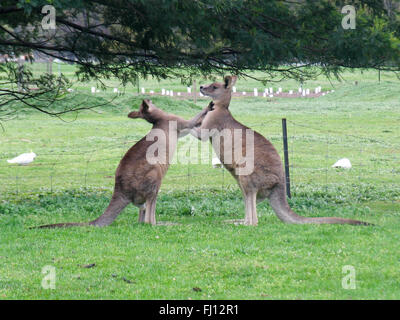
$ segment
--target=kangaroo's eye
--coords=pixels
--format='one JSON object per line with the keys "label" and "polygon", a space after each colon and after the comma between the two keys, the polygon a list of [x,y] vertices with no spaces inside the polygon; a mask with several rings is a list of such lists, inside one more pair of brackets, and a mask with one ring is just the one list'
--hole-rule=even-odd
{"label": "kangaroo's eye", "polygon": [[213,88],[215,91],[218,87],[217,86],[213,86]]}

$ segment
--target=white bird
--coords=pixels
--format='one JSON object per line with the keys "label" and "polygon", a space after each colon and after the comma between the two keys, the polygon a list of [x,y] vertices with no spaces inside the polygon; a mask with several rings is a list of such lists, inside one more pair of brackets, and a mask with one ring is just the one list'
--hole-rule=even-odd
{"label": "white bird", "polygon": [[32,162],[34,161],[34,159],[37,155],[33,152],[32,151],[29,153],[25,153],[18,156],[10,160],[7,160],[8,163],[23,165],[27,165]]}
{"label": "white bird", "polygon": [[339,160],[333,165],[332,166],[332,167],[337,168],[341,168],[350,169],[352,166],[350,160],[346,158],[343,158]]}
{"label": "white bird", "polygon": [[222,167],[222,163],[220,162],[219,158],[215,157],[212,160],[212,164],[213,168],[220,168]]}

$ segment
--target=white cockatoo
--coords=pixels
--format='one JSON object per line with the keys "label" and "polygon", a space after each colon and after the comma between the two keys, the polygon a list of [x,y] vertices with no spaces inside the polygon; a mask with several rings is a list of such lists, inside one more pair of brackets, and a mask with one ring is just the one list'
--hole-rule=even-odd
{"label": "white cockatoo", "polygon": [[215,157],[212,160],[212,164],[213,168],[220,168],[222,167],[222,163],[220,162],[219,158]]}
{"label": "white cockatoo", "polygon": [[341,158],[343,159],[339,159],[336,163],[332,165],[332,167],[337,168],[341,168],[350,169],[352,166],[350,160],[346,158]]}
{"label": "white cockatoo", "polygon": [[35,157],[38,156],[33,152],[32,151],[29,153],[25,153],[18,156],[12,159],[8,160],[7,161],[7,162],[12,164],[27,165],[33,162]]}

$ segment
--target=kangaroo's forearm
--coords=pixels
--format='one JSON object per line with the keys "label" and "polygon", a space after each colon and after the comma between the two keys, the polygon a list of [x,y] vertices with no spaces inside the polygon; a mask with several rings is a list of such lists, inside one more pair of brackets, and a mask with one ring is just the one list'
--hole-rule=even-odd
{"label": "kangaroo's forearm", "polygon": [[197,116],[191,120],[190,120],[186,126],[181,129],[178,130],[178,138],[184,137],[185,136],[190,133],[192,135],[198,139],[201,140],[201,132],[200,128],[204,115],[201,115],[199,119],[198,116]]}
{"label": "kangaroo's forearm", "polygon": [[208,107],[206,107],[198,114],[190,120],[188,121],[187,126],[186,128],[191,129],[192,129],[197,126],[200,126],[202,121],[206,115],[208,111]]}
{"label": "kangaroo's forearm", "polygon": [[190,130],[190,134],[194,137],[199,140],[203,140],[201,138],[201,131],[199,127],[195,127],[197,128],[193,128]]}
{"label": "kangaroo's forearm", "polygon": [[195,127],[190,130],[190,134],[197,139],[203,141],[203,142],[208,140],[210,137],[208,130],[202,129],[199,127]]}
{"label": "kangaroo's forearm", "polygon": [[206,107],[198,114],[190,120],[184,120],[179,122],[178,129],[178,136],[181,137],[185,136],[189,133],[199,140],[204,140],[208,138],[202,138],[202,133],[200,129],[200,128],[205,117],[209,111],[213,110],[213,106],[214,104],[212,102]]}

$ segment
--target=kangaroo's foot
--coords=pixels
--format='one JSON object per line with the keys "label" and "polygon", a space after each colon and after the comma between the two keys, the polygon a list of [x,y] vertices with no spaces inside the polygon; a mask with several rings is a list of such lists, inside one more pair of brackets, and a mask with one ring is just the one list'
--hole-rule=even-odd
{"label": "kangaroo's foot", "polygon": [[154,199],[150,199],[146,200],[146,206],[145,210],[144,223],[148,223],[152,225],[156,225],[156,219],[155,215],[156,205],[156,198],[152,198]]}

